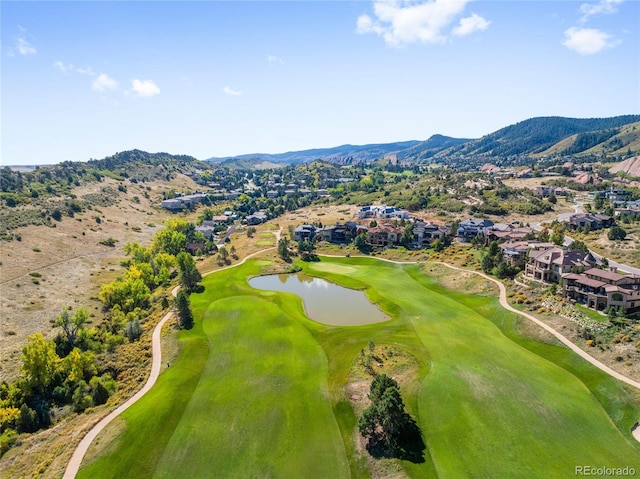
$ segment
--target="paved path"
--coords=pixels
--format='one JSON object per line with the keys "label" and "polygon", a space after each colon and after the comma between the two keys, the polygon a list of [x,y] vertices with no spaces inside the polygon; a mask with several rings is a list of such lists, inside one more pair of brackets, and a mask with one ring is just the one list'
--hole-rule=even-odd
{"label": "paved path", "polygon": [[[77,446],[65,470],[63,479],[72,479],[76,477],[83,459],[87,451],[91,444],[102,430],[112,421],[123,412],[145,395],[154,385],[158,377],[162,367],[161,346],[161,330],[165,323],[173,316],[173,312],[169,311],[156,326],[152,335],[152,366],[149,378],[143,387],[133,396],[98,422],[85,436]],[[270,247],[253,253],[246,256],[241,262],[222,268],[204,273],[203,276],[219,271],[241,265],[249,259],[261,253],[274,249],[276,247]],[[175,298],[181,286],[175,286],[172,291],[172,294]],[[273,232],[278,240],[281,234],[281,230]]]}

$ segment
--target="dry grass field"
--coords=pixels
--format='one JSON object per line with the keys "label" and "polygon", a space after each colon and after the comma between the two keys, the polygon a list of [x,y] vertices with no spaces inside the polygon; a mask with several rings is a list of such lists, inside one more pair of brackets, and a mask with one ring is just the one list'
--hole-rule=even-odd
{"label": "dry grass field", "polygon": [[[127,242],[134,241],[148,245],[155,233],[171,214],[159,206],[163,191],[173,188],[177,190],[191,190],[197,187],[188,177],[181,175],[171,182],[127,183],[127,191],[120,193],[114,204],[107,207],[98,207],[78,213],[73,218],[65,217],[53,228],[46,226],[31,226],[19,229],[22,241],[0,242],[0,376],[6,380],[14,379],[19,371],[21,349],[28,335],[41,331],[47,338],[55,335],[51,322],[64,307],[85,307],[96,322],[101,318],[101,307],[97,297],[100,285],[113,280],[121,271],[120,262],[124,255],[122,248]],[[78,197],[99,192],[106,186],[117,189],[118,181],[107,178],[102,182],[80,186],[74,192]],[[99,243],[109,238],[117,240],[113,248]]]}

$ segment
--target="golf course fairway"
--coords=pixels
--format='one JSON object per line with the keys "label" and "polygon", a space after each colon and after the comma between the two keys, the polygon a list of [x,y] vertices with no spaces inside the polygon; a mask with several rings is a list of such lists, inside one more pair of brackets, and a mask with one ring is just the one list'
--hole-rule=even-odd
{"label": "golf course fairway", "polygon": [[357,419],[344,390],[352,363],[369,342],[398,346],[416,358],[419,369],[416,380],[401,390],[408,409],[421,429],[426,447],[423,461],[395,460],[406,476],[418,478],[562,478],[575,476],[576,467],[632,468],[640,474],[640,445],[631,438],[630,429],[640,415],[639,409],[624,386],[564,347],[522,338],[516,331],[517,316],[501,308],[496,298],[448,291],[427,275],[422,265],[399,265],[368,258],[324,258],[319,262],[302,264],[303,272],[349,288],[363,290],[391,319],[385,322],[358,326],[326,326],[305,317],[301,299],[291,294],[251,289],[248,279],[261,273],[261,264],[254,261],[204,277],[204,292],[190,295],[196,327],[179,333],[180,355],[161,375],[150,392],[121,415],[120,432],[80,471],[78,478],[188,478],[334,478],[371,476],[366,451],[357,445]]}

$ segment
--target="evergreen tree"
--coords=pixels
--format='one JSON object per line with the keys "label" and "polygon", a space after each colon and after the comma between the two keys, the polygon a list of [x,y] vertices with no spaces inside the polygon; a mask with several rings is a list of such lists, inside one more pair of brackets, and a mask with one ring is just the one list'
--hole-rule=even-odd
{"label": "evergreen tree", "polygon": [[191,329],[194,323],[193,316],[189,302],[189,295],[183,290],[179,291],[175,301],[177,311],[180,325],[181,329]]}

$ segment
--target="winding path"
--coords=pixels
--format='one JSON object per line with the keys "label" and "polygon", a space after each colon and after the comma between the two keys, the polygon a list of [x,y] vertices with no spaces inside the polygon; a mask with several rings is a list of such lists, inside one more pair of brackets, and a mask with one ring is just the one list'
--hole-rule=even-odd
{"label": "winding path", "polygon": [[[99,421],[85,436],[77,446],[65,470],[63,479],[75,479],[83,459],[91,444],[102,430],[112,421],[146,394],[154,385],[159,375],[162,366],[161,347],[161,330],[165,323],[174,315],[170,310],[160,321],[156,326],[152,335],[152,366],[149,378],[143,387],[132,397]],[[609,375],[634,387],[640,389],[640,382],[631,379],[615,371],[591,356],[558,332],[543,322],[528,314],[513,308],[507,301],[506,289],[503,283],[480,272],[463,269],[443,262],[436,263],[455,270],[479,275],[490,281],[494,282],[499,288],[499,299],[501,306],[510,311],[520,315],[530,320],[550,333],[573,351],[589,362]],[[250,254],[243,258],[239,263],[204,273],[203,276],[226,269],[238,266],[255,256],[276,248],[270,247]],[[376,259],[398,264],[417,264],[410,261],[406,262],[396,261],[383,258]],[[632,431],[633,436],[640,442],[640,427],[635,427]],[[172,296],[177,296],[179,285],[172,289]],[[274,232],[277,242],[281,235],[281,230]],[[332,257],[343,257],[338,255],[322,255]]]}
{"label": "winding path", "polygon": [[[161,334],[162,328],[167,321],[173,316],[173,312],[169,311],[165,315],[158,323],[155,328],[152,335],[152,365],[150,375],[145,384],[137,393],[117,408],[104,417],[94,426],[89,431],[80,442],[74,451],[71,458],[68,463],[62,479],[74,479],[78,472],[84,457],[91,444],[103,429],[118,416],[144,396],[154,385],[160,373],[162,364],[161,349]],[[248,255],[238,263],[229,266],[204,273],[203,276],[219,271],[241,265],[249,259],[257,255],[276,248],[271,247],[254,252]],[[175,286],[172,291],[172,295],[176,297],[180,286]],[[281,230],[274,232],[277,242],[281,234]]]}

